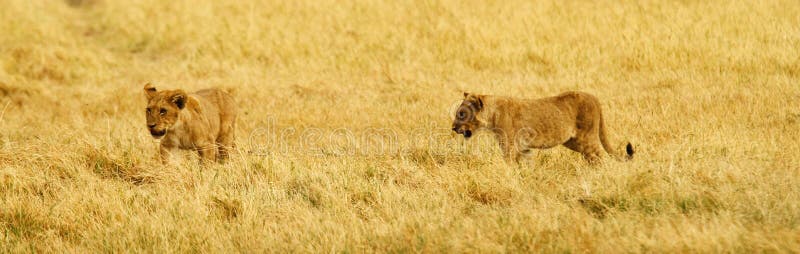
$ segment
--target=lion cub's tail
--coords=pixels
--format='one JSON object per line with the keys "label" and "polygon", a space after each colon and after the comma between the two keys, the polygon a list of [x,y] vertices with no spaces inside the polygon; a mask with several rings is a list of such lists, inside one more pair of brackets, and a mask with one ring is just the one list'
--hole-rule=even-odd
{"label": "lion cub's tail", "polygon": [[600,118],[600,126],[599,132],[600,138],[602,145],[607,152],[614,157],[619,160],[631,160],[635,152],[633,146],[629,141],[625,147],[625,154],[618,152],[614,151],[614,148],[610,144],[607,137],[606,128],[604,122],[604,118],[601,111]]}

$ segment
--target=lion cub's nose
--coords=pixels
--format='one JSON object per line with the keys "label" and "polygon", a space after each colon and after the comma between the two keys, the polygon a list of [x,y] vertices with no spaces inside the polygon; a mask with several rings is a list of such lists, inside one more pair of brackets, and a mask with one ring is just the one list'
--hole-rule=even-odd
{"label": "lion cub's nose", "polygon": [[157,124],[147,124],[148,128],[154,128],[156,125]]}

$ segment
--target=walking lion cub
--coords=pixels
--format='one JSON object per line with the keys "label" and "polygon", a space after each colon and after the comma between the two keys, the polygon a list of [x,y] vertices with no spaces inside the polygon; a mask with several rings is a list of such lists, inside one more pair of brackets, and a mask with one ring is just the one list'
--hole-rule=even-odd
{"label": "walking lion cub", "polygon": [[489,130],[493,132],[500,145],[506,161],[518,163],[522,154],[529,152],[531,148],[546,149],[561,145],[580,153],[591,164],[596,164],[600,162],[602,149],[616,158],[632,159],[634,153],[633,146],[627,142],[624,156],[614,151],[608,140],[600,103],[596,97],[590,94],[581,92],[566,92],[557,96],[538,99],[519,99],[515,98],[464,93],[464,100],[456,112],[452,130],[468,139],[477,130]]}
{"label": "walking lion cub", "polygon": [[163,164],[169,163],[170,154],[176,149],[188,149],[195,150],[199,153],[201,163],[216,161],[220,162],[228,158],[230,152],[234,146],[234,137],[235,123],[237,111],[231,95],[219,89],[205,89],[189,94],[182,90],[170,90],[158,91],[148,82],[144,87],[147,102],[146,113],[146,121],[148,130],[153,137],[160,140],[159,156]]}

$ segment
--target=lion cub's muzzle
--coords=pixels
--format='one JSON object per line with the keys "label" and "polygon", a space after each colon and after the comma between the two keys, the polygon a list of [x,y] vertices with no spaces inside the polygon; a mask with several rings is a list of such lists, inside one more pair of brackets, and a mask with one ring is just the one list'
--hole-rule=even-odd
{"label": "lion cub's muzzle", "polygon": [[455,132],[462,135],[466,138],[470,138],[472,135],[472,131],[468,129],[464,128],[464,126],[463,125],[459,126],[460,125],[453,125],[455,126],[451,129]]}
{"label": "lion cub's muzzle", "polygon": [[155,128],[155,126],[148,125],[148,130],[153,137],[155,138],[159,138],[163,137],[166,133],[166,130],[159,130]]}

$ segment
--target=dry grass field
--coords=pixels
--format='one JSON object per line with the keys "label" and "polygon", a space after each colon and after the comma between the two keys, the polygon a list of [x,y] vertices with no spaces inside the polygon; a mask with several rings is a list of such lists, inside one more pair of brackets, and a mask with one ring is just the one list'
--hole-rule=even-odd
{"label": "dry grass field", "polygon": [[[315,1],[1,0],[0,5],[0,252],[435,252],[800,252],[800,2],[788,1]],[[569,90],[589,91],[600,98],[615,143],[631,140],[638,150],[634,161],[588,166],[579,155],[562,147],[535,152],[519,166],[505,164],[493,138],[485,132],[468,141],[450,131],[452,107],[462,98],[462,91],[532,98],[554,95]],[[145,128],[143,85],[148,81],[163,89],[220,87],[234,91],[240,110],[237,129],[237,152],[227,164],[202,167],[188,151],[179,163],[165,167],[155,161],[157,145]]]}

